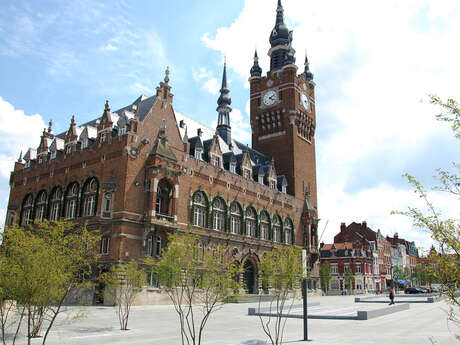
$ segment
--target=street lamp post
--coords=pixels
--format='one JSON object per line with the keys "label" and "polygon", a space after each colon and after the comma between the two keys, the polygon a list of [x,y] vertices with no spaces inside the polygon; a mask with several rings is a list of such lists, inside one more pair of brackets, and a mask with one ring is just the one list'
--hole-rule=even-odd
{"label": "street lamp post", "polygon": [[308,323],[307,302],[307,277],[308,273],[307,266],[307,253],[306,249],[302,249],[302,259],[303,273],[302,286],[303,308],[303,320],[304,336],[303,340],[306,341],[310,341],[308,338]]}

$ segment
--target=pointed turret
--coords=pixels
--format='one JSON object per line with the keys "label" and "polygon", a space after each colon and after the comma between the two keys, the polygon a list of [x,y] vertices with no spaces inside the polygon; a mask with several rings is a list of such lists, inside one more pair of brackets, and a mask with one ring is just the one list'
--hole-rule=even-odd
{"label": "pointed turret", "polygon": [[313,75],[310,70],[309,67],[309,63],[307,55],[307,53],[305,53],[305,62],[304,64],[305,68],[304,73],[306,77],[307,81],[312,81],[313,79]]}
{"label": "pointed turret", "polygon": [[21,149],[21,151],[18,159],[18,163],[22,163],[23,161],[22,157],[23,153]]}
{"label": "pointed turret", "polygon": [[222,82],[222,86],[220,90],[220,96],[217,102],[218,106],[216,110],[218,113],[218,122],[216,130],[222,139],[229,145],[231,145],[231,131],[230,120],[229,115],[232,110],[231,105],[230,91],[227,86],[226,62],[225,61],[224,66]]}
{"label": "pointed turret", "polygon": [[282,6],[281,0],[278,0],[278,4],[276,12],[276,21],[275,26],[271,32],[269,41],[271,45],[271,48],[268,53],[271,59],[270,66],[270,71],[275,71],[280,70],[283,66],[290,65],[295,63],[295,51],[291,46],[293,37],[293,33],[289,30],[284,22],[284,10]]}
{"label": "pointed turret", "polygon": [[254,59],[254,63],[250,71],[251,77],[261,77],[262,71],[261,67],[260,67],[258,62],[259,58],[258,57],[257,50],[255,50]]}

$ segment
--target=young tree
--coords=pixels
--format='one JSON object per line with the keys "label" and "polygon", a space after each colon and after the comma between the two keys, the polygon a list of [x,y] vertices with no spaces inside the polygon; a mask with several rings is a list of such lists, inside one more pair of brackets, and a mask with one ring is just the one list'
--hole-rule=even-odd
{"label": "young tree", "polygon": [[[2,311],[0,320],[2,329],[2,340],[5,345],[7,340],[5,333],[10,328],[14,329],[13,345],[16,340],[23,321],[25,323],[28,345],[32,338],[39,336],[42,326],[46,328],[42,340],[42,344],[46,343],[50,331],[55,324],[56,317],[63,311],[62,305],[71,291],[85,286],[89,282],[83,278],[88,277],[97,258],[95,248],[100,237],[87,230],[85,225],[77,225],[69,221],[55,222],[45,221],[41,223],[36,223],[25,229],[15,225],[6,229],[0,255],[0,287],[2,307]],[[13,306],[12,300],[17,304]]]}
{"label": "young tree", "polygon": [[178,233],[168,236],[168,246],[162,251],[162,258],[158,261],[152,258],[148,258],[144,261],[156,274],[160,285],[169,296],[179,317],[181,340],[183,345],[200,345],[202,340],[205,327],[213,312],[218,310],[232,297],[239,292],[241,285],[234,277],[239,277],[241,270],[235,263],[226,262],[226,247],[218,246],[206,251],[200,244],[200,236],[189,233]]}
{"label": "young tree", "polygon": [[355,277],[353,272],[350,267],[348,267],[345,272],[345,274],[344,279],[346,288],[348,288],[348,292],[350,296],[352,293],[353,284],[355,281]]}
{"label": "young tree", "polygon": [[[430,199],[426,190],[422,184],[414,177],[406,173],[405,176],[414,189],[415,193],[422,199],[426,206],[426,210],[422,210],[412,207],[408,207],[408,210],[403,212],[397,211],[392,213],[406,215],[412,219],[414,226],[428,231],[436,244],[440,251],[439,255],[430,255],[431,266],[437,268],[433,270],[435,277],[442,285],[441,293],[447,296],[454,307],[460,308],[460,301],[456,291],[460,284],[460,220],[443,216],[441,210],[438,210]],[[432,189],[445,193],[452,199],[452,203],[459,205],[460,191],[460,177],[458,173],[460,165],[456,163],[452,163],[456,172],[447,171],[438,169],[436,178],[439,184]],[[430,102],[441,107],[442,111],[437,117],[438,120],[450,123],[455,137],[460,139],[460,110],[459,105],[455,100],[451,99],[444,101],[438,97],[431,95]],[[455,318],[455,313],[451,313],[452,318]]]}
{"label": "young tree", "polygon": [[[280,246],[276,246],[273,250],[266,253],[260,267],[264,284],[270,288],[270,294],[271,298],[270,305],[270,313],[274,309],[276,313],[276,317],[269,316],[264,318],[260,316],[261,324],[264,332],[268,337],[272,345],[281,345],[283,341],[284,329],[287,321],[286,314],[289,314],[300,287],[300,283],[303,277],[302,258],[300,248]],[[259,301],[259,310],[260,308],[260,299]]]}
{"label": "young tree", "polygon": [[329,286],[329,285],[331,278],[331,272],[330,265],[327,261],[321,265],[320,270],[320,280],[321,286],[327,295],[328,292]]}
{"label": "young tree", "polygon": [[132,260],[128,263],[121,263],[115,266],[113,266],[111,271],[103,274],[101,278],[114,302],[118,307],[118,316],[121,330],[128,330],[128,322],[131,308],[137,295],[141,292],[143,287],[146,283],[146,274],[144,270],[139,268],[138,263],[134,260]]}

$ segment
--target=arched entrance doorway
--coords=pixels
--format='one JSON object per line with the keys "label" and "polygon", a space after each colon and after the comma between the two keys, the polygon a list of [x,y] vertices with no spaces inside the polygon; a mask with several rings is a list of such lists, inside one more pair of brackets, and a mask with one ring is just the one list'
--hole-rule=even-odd
{"label": "arched entrance doorway", "polygon": [[244,264],[243,280],[245,289],[246,290],[248,294],[254,294],[258,292],[256,286],[256,268],[252,261],[250,260],[246,260]]}

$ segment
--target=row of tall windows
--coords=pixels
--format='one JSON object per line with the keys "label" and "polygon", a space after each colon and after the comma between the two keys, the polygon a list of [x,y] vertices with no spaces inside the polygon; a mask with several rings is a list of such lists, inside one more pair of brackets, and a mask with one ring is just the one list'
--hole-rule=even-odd
{"label": "row of tall windows", "polygon": [[[56,221],[63,218],[73,219],[77,217],[77,210],[80,205],[80,216],[85,217],[96,216],[97,199],[99,184],[96,178],[90,178],[83,186],[81,190],[79,184],[76,182],[69,184],[64,193],[60,187],[55,187],[51,192],[49,196],[45,190],[40,191],[34,199],[32,194],[28,194],[24,199],[22,205],[20,223],[23,226],[30,224],[32,220],[42,221],[46,218],[50,220]],[[109,205],[105,204],[105,209],[111,209],[110,199],[108,199]]]}
{"label": "row of tall windows", "polygon": [[[229,231],[234,234],[243,234],[243,211],[237,203],[232,203],[229,212],[229,219],[227,220],[227,206],[224,200],[218,197],[213,200],[210,209],[207,198],[203,192],[198,192],[193,195],[192,202],[192,221],[194,226],[203,227],[210,227],[215,230],[222,231],[226,231],[227,221],[229,222]],[[246,208],[246,227],[245,232],[247,236],[253,237],[257,237],[257,226],[259,222],[260,238],[280,243],[293,243],[293,226],[292,222],[288,217],[285,221],[283,227],[281,218],[277,215],[272,220],[267,212],[262,210],[258,222],[256,210],[252,207]],[[212,224],[207,224],[209,219]],[[270,230],[272,230],[272,236],[270,236]]]}

